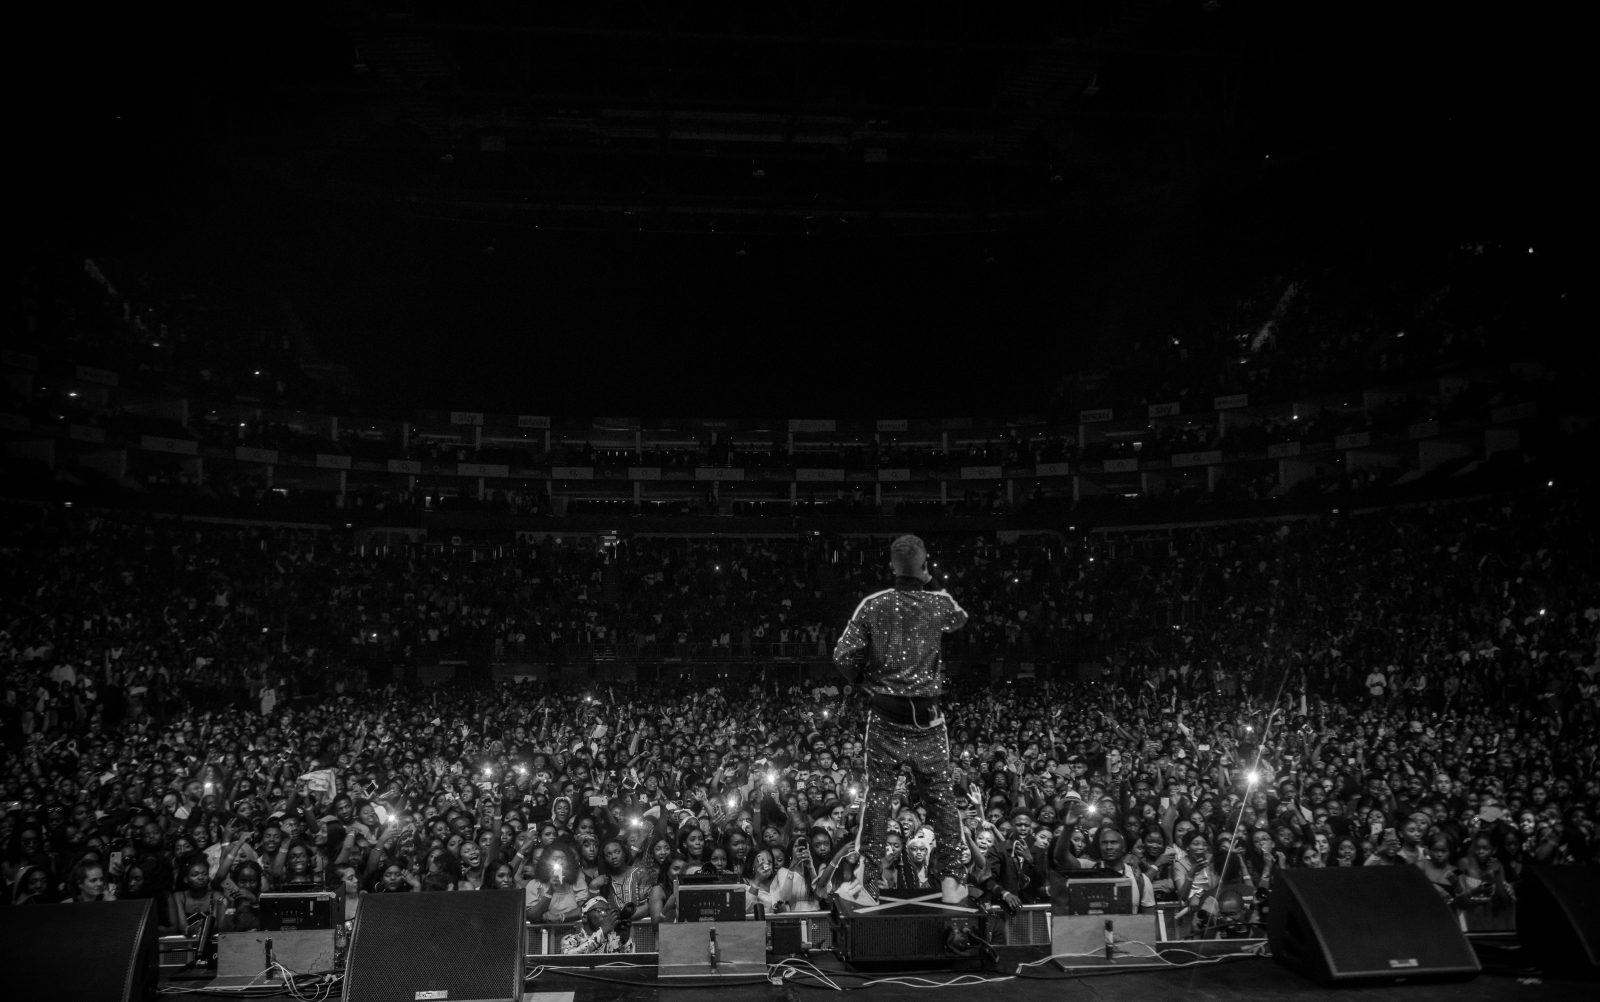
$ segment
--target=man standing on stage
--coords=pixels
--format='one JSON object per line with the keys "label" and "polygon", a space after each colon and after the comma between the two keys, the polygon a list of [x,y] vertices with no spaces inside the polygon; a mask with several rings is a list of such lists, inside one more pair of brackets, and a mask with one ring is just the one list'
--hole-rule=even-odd
{"label": "man standing on stage", "polygon": [[940,647],[942,634],[962,628],[969,616],[945,590],[927,588],[930,579],[923,540],[906,534],[891,543],[890,560],[895,577],[894,586],[865,597],[857,607],[834,650],[834,663],[851,683],[861,688],[869,701],[865,739],[865,810],[855,849],[865,864],[861,867],[863,889],[876,900],[889,802],[898,768],[907,762],[926,794],[936,841],[935,873],[944,903],[959,904],[966,900],[965,871],[960,859],[963,840],[952,775],[947,729],[939,703],[944,681]]}

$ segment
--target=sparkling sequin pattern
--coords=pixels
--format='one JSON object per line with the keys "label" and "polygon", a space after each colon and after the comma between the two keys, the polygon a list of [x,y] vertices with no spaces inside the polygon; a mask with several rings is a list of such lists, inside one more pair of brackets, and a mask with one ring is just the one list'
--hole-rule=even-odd
{"label": "sparkling sequin pattern", "polygon": [[870,692],[901,696],[933,697],[942,694],[943,676],[940,643],[943,634],[962,628],[969,616],[948,592],[898,586],[866,596],[858,605],[833,652],[834,661],[849,678],[860,672],[859,683]]}

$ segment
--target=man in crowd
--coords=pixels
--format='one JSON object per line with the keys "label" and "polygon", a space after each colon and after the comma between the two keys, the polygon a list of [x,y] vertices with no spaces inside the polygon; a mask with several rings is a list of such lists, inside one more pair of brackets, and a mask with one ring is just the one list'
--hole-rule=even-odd
{"label": "man in crowd", "polygon": [[1094,836],[1099,850],[1099,860],[1074,855],[1069,839],[1062,839],[1057,842],[1054,860],[1057,869],[1063,872],[1078,870],[1098,869],[1117,874],[1129,881],[1134,905],[1139,913],[1147,913],[1155,908],[1154,885],[1137,865],[1127,859],[1127,840],[1121,830],[1110,826],[1102,826]]}

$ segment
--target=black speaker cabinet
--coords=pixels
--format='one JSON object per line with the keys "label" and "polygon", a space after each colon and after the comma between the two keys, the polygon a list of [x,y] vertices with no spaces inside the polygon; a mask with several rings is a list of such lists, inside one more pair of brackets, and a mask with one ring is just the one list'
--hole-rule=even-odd
{"label": "black speaker cabinet", "polygon": [[480,1000],[484,1002],[517,1002],[522,998],[525,946],[522,891],[374,893],[362,898],[348,952],[344,999],[348,1002],[389,1002],[393,1000]]}
{"label": "black speaker cabinet", "polygon": [[118,1000],[122,1002],[141,1002],[155,997],[159,972],[154,908],[151,900],[126,900],[97,903],[0,908],[0,943],[4,943],[7,998]]}
{"label": "black speaker cabinet", "polygon": [[1329,985],[1409,981],[1469,980],[1481,972],[1480,962],[1459,926],[1456,915],[1417,867],[1389,865],[1352,868],[1276,870],[1268,919],[1268,945],[1275,960],[1313,980]]}
{"label": "black speaker cabinet", "polygon": [[1516,919],[1518,939],[1528,959],[1547,971],[1591,977],[1600,976],[1600,885],[1600,866],[1526,866],[1518,889]]}
{"label": "black speaker cabinet", "polygon": [[903,970],[927,967],[968,970],[981,970],[981,959],[952,956],[945,948],[951,917],[963,916],[973,923],[973,931],[986,941],[991,937],[989,916],[964,906],[945,905],[939,902],[939,892],[901,900],[886,894],[881,904],[836,916],[833,933],[838,956],[847,964],[860,970]]}

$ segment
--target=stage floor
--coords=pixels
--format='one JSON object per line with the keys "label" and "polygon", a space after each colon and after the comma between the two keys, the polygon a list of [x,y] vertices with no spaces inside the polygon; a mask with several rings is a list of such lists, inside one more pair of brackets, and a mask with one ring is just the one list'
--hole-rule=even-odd
{"label": "stage floor", "polygon": [[[1381,985],[1327,988],[1308,980],[1265,957],[1241,956],[1189,967],[1103,968],[1063,972],[1053,964],[1018,967],[1047,957],[1047,951],[1035,947],[1000,948],[998,970],[974,975],[929,969],[914,973],[855,973],[829,955],[812,956],[816,970],[842,988],[863,990],[874,1000],[926,999],[929,988],[941,985],[943,998],[1021,1002],[1059,1002],[1064,998],[1087,998],[1102,1002],[1147,1002],[1154,998],[1182,999],[1186,1002],[1263,1002],[1361,999],[1365,1002],[1560,1002],[1595,999],[1597,983],[1494,972],[1494,965],[1486,958],[1486,972],[1466,982]],[[637,961],[619,957],[619,964],[637,963],[643,966],[532,967],[522,1002],[652,1002],[658,1000],[709,1002],[781,999],[789,1002],[834,990],[817,977],[798,974],[777,986],[760,977],[694,978],[677,985],[659,982],[653,956],[640,956]],[[204,980],[176,978],[163,982],[164,989],[202,988]],[[251,997],[292,998],[287,994]]]}

